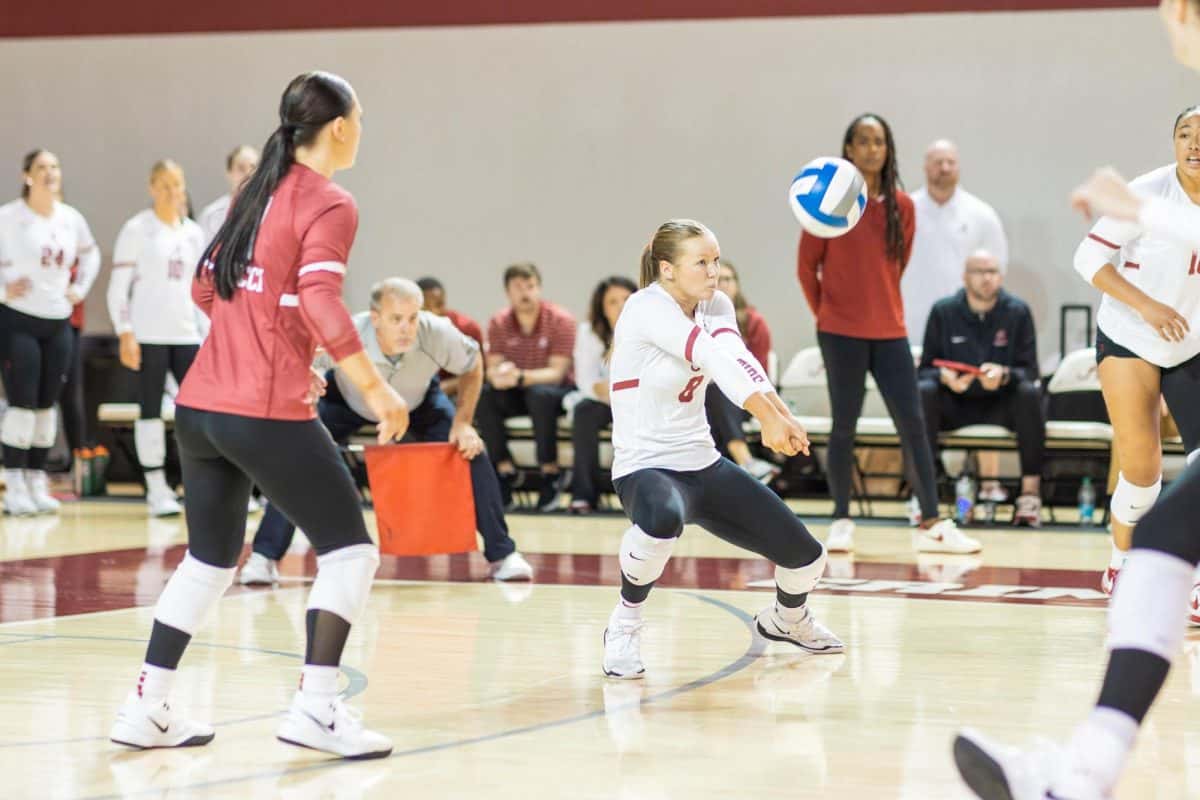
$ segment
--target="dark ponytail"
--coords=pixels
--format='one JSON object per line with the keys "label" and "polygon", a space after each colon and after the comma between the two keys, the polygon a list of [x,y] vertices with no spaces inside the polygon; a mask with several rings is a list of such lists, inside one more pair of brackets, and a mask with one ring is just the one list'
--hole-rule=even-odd
{"label": "dark ponytail", "polygon": [[[48,151],[43,148],[36,148],[25,155],[22,162],[22,174],[28,174],[37,158]],[[27,199],[30,192],[30,188],[29,184],[23,181],[21,197]]]}
{"label": "dark ponytail", "polygon": [[197,274],[207,266],[212,266],[215,292],[223,299],[231,299],[253,255],[256,234],[271,197],[292,166],[296,147],[311,145],[325,125],[339,117],[349,116],[354,106],[353,90],[348,82],[336,75],[319,71],[301,74],[291,81],[282,96],[279,111],[280,124],[264,145],[259,166],[246,182],[217,234],[202,256]]}
{"label": "dark ponytail", "polygon": [[897,261],[902,268],[909,255],[906,251],[902,224],[899,212],[896,191],[903,186],[899,175],[894,138],[889,124],[881,116],[871,113],[864,113],[855,118],[846,129],[843,144],[843,158],[847,158],[847,152],[858,126],[865,121],[877,121],[884,131],[887,150],[887,155],[880,177],[880,190],[882,194],[887,219],[886,236],[886,253],[889,259]]}

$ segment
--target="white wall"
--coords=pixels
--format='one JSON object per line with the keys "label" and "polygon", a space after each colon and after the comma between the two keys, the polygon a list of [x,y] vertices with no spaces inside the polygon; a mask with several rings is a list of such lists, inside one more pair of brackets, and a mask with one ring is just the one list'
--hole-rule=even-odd
{"label": "white wall", "polygon": [[[547,296],[583,314],[591,285],[608,272],[634,273],[639,252],[658,222],[673,216],[694,216],[715,228],[726,254],[742,267],[745,292],[768,316],[782,359],[814,340],[814,326],[793,273],[797,228],[786,207],[786,189],[795,168],[816,155],[836,152],[847,120],[867,108],[886,116],[895,127],[903,174],[910,189],[921,185],[921,155],[929,140],[949,135],[962,145],[964,184],[999,208],[1013,245],[1009,287],[1032,303],[1040,325],[1043,356],[1057,349],[1057,305],[1093,298],[1070,268],[1071,255],[1086,226],[1067,209],[1066,194],[1092,167],[1110,162],[1131,175],[1172,160],[1170,124],[1179,110],[1200,100],[1200,81],[1174,65],[1152,10],[413,29],[316,33],[0,40],[0,153],[15,195],[20,154],[34,146],[48,146],[63,158],[69,199],[85,213],[108,254],[119,224],[144,203],[145,173],[152,160],[169,155],[184,163],[198,208],[223,191],[223,153],[237,142],[261,143],[274,127],[278,95],[291,75],[314,66],[341,72],[355,84],[367,112],[359,166],[339,179],[358,197],[362,220],[346,289],[352,307],[361,306],[368,285],[383,275],[441,275],[455,306],[483,320],[503,302],[499,273],[507,262],[531,258],[544,269]],[[109,328],[101,299],[106,276],[90,304],[89,330]]]}

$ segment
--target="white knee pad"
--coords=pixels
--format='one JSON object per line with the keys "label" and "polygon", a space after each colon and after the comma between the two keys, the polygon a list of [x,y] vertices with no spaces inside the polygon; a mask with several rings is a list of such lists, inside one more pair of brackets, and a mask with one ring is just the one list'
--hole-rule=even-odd
{"label": "white knee pad", "polygon": [[644,586],[657,580],[663,572],[673,549],[676,538],[663,539],[650,536],[634,524],[624,533],[619,552],[619,561],[621,569],[627,579],[635,585]]}
{"label": "white knee pad", "polygon": [[31,409],[11,407],[4,413],[3,421],[0,425],[0,443],[10,447],[26,450],[32,446],[35,426],[35,412]]}
{"label": "white knee pad", "polygon": [[1121,572],[1110,607],[1108,649],[1135,649],[1151,652],[1171,662],[1178,653],[1187,628],[1188,598],[1194,583],[1194,565],[1180,558],[1159,551],[1137,548],[1132,551]]}
{"label": "white knee pad", "polygon": [[166,456],[165,427],[162,419],[140,419],[135,422],[135,443],[138,459],[144,470],[161,469],[164,465]]}
{"label": "white knee pad", "polygon": [[155,619],[164,624],[192,635],[205,623],[222,595],[234,580],[235,568],[221,568],[204,563],[193,557],[189,550],[164,589],[155,608]]}
{"label": "white knee pad", "polygon": [[39,409],[34,412],[34,425],[32,437],[32,447],[39,448],[50,448],[54,446],[57,435],[57,421],[58,417],[57,408],[52,408],[46,409]]}
{"label": "white knee pad", "polygon": [[1154,503],[1162,490],[1161,475],[1152,485],[1143,487],[1135,485],[1126,480],[1124,474],[1120,472],[1117,486],[1111,498],[1110,505],[1111,514],[1117,521],[1129,526],[1135,525]]}
{"label": "white knee pad", "polygon": [[353,625],[361,615],[365,607],[372,582],[380,561],[377,547],[372,544],[362,544],[342,548],[317,557],[317,572],[306,608],[330,611]]}
{"label": "white knee pad", "polygon": [[775,569],[775,578],[777,586],[785,593],[795,595],[808,593],[814,590],[823,574],[826,562],[826,552],[823,546],[817,559],[807,565],[795,568],[786,568],[777,565]]}
{"label": "white knee pad", "polygon": [[1200,456],[1200,449],[1196,449],[1189,452],[1186,456],[1186,465],[1189,466]]}

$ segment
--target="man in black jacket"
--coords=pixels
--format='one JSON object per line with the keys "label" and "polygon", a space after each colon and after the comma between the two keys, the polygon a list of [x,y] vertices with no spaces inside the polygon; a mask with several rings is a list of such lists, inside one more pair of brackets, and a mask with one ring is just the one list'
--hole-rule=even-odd
{"label": "man in black jacket", "polygon": [[[919,377],[926,427],[936,454],[938,432],[975,424],[999,425],[1016,432],[1022,472],[1021,494],[1016,503],[1016,524],[1036,527],[1040,520],[1040,485],[1045,437],[1045,422],[1042,410],[1034,324],[1028,305],[1001,289],[1003,274],[998,258],[986,251],[976,251],[966,260],[963,289],[935,303],[926,327]],[[934,362],[954,362],[947,367]]]}

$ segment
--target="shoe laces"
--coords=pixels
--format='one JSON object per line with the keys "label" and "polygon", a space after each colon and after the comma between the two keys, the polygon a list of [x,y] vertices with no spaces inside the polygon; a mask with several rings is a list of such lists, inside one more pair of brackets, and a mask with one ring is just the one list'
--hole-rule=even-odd
{"label": "shoe laces", "polygon": [[338,729],[361,730],[363,726],[363,715],[360,710],[345,704],[340,696],[336,696],[330,703],[333,714],[334,722]]}
{"label": "shoe laces", "polygon": [[640,635],[645,623],[641,620],[634,621],[619,621],[609,627],[608,638],[615,643],[620,654],[624,656],[632,654],[637,655],[640,650]]}

